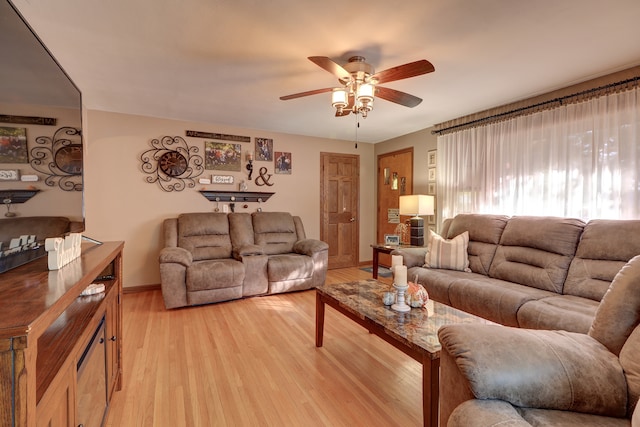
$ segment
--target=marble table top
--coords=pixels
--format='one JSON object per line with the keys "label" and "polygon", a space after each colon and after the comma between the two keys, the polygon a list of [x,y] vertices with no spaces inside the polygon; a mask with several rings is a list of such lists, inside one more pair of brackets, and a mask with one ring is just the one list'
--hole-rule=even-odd
{"label": "marble table top", "polygon": [[387,333],[405,344],[422,352],[426,351],[434,358],[438,358],[441,347],[436,332],[444,325],[460,323],[471,323],[494,324],[493,322],[431,300],[422,308],[413,308],[408,312],[404,313],[395,311],[382,303],[382,294],[386,291],[395,289],[391,286],[373,279],[336,284],[327,284],[315,288],[317,292],[333,299],[343,308],[362,319],[368,319],[383,327]]}

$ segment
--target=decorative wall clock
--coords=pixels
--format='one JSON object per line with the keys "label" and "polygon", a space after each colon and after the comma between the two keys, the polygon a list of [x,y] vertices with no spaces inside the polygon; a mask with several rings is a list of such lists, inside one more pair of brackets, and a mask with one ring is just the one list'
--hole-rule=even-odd
{"label": "decorative wall clock", "polygon": [[53,137],[40,136],[35,139],[37,146],[30,151],[31,158],[30,164],[33,169],[48,176],[43,180],[47,186],[58,186],[65,191],[82,191],[83,153],[81,130],[71,127],[62,127],[55,131]]}
{"label": "decorative wall clock", "polygon": [[197,154],[199,150],[196,146],[189,147],[185,140],[178,136],[173,137],[169,136],[164,136],[160,139],[152,139],[151,144],[152,148],[141,154],[142,168],[143,172],[149,175],[144,179],[150,183],[158,183],[162,190],[169,192],[176,191],[183,191],[186,187],[194,188],[196,184],[195,178],[201,175],[204,170],[203,162],[203,157]]}

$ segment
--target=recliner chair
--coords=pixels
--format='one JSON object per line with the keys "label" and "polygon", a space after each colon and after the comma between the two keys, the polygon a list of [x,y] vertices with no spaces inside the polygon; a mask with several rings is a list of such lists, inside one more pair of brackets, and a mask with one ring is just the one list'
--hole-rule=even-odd
{"label": "recliner chair", "polygon": [[640,393],[640,256],[636,256],[625,265],[615,277],[599,306],[588,334],[559,331],[521,329],[496,325],[451,325],[441,328],[439,335],[441,346],[440,413],[440,425],[452,427],[496,426],[585,426],[640,427],[640,409],[636,409]]}

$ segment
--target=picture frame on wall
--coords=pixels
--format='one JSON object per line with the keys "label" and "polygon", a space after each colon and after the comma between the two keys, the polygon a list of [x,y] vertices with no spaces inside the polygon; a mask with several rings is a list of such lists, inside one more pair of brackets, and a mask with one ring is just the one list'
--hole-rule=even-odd
{"label": "picture frame on wall", "polygon": [[430,195],[435,195],[436,193],[436,183],[434,182],[429,182],[427,185],[427,194]]}
{"label": "picture frame on wall", "polygon": [[273,161],[273,139],[263,138],[255,138],[255,160],[260,161]]}
{"label": "picture frame on wall", "polygon": [[428,171],[428,181],[435,181],[436,179],[436,168],[429,168]]}
{"label": "picture frame on wall", "polygon": [[27,140],[26,133],[26,128],[6,127],[0,127],[0,163],[29,163],[28,158]]}
{"label": "picture frame on wall", "polygon": [[277,152],[277,150],[274,154],[275,160],[275,174],[292,174],[292,156],[290,152]]}
{"label": "picture frame on wall", "polygon": [[229,171],[233,171],[237,172],[241,171],[241,144],[206,141],[205,144],[205,169],[212,170]]}
{"label": "picture frame on wall", "polygon": [[431,168],[437,166],[437,150],[429,150],[427,154],[427,166]]}

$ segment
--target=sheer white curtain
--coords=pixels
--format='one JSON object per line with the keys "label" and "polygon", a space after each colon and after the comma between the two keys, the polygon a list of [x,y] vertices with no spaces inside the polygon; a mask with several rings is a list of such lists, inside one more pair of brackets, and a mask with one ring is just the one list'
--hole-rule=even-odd
{"label": "sheer white curtain", "polygon": [[460,213],[493,213],[509,215],[546,215],[593,219],[597,218],[624,219],[640,218],[640,89],[634,89],[501,122],[444,135],[438,137],[437,201],[441,211],[441,218],[448,218]]}

